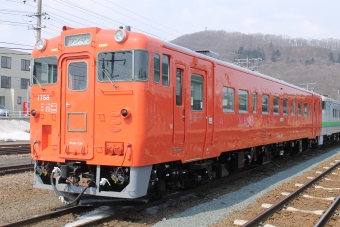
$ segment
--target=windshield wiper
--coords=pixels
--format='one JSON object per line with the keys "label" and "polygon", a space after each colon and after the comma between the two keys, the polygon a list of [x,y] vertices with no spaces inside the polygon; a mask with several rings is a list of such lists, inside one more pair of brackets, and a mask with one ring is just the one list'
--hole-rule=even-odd
{"label": "windshield wiper", "polygon": [[42,90],[46,90],[44,87],[43,88],[39,81],[35,75],[33,75],[33,77],[34,79]]}
{"label": "windshield wiper", "polygon": [[114,87],[114,88],[118,88],[117,84],[116,86],[115,84],[111,78],[110,77],[109,73],[107,69],[103,68],[102,71],[104,74],[109,80]]}

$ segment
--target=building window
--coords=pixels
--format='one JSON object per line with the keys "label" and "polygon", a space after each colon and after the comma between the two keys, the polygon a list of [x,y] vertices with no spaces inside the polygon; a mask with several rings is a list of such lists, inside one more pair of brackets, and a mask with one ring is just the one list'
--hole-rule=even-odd
{"label": "building window", "polygon": [[[198,75],[192,75],[191,78],[191,109],[194,110],[202,111],[203,109],[203,77]],[[162,80],[163,82],[163,78],[164,78],[163,76]]]}
{"label": "building window", "polygon": [[239,90],[238,93],[238,104],[239,112],[243,113],[247,113],[248,111],[248,92],[243,90]]}
{"label": "building window", "polygon": [[298,102],[298,116],[302,116],[302,103],[300,102]]}
{"label": "building window", "polygon": [[5,96],[0,96],[0,106],[3,105],[1,106],[5,106]]}
{"label": "building window", "polygon": [[262,95],[262,113],[268,113],[269,107],[269,96],[267,95]]}
{"label": "building window", "polygon": [[284,115],[288,115],[288,99],[283,99],[283,113]]}
{"label": "building window", "polygon": [[170,80],[169,77],[170,74],[169,69],[169,56],[165,55],[163,55],[162,58],[162,85],[164,86],[168,86],[170,85],[169,80]]}
{"label": "building window", "polygon": [[273,102],[273,113],[275,114],[279,114],[279,98],[278,97],[274,97]]}
{"label": "building window", "polygon": [[17,99],[17,104],[21,104],[21,96],[18,96]]}
{"label": "building window", "polygon": [[295,108],[296,108],[295,105],[296,107],[295,102],[296,101],[292,100],[291,105],[291,115],[294,116],[295,116],[295,111],[296,113]]}
{"label": "building window", "polygon": [[233,112],[234,110],[234,90],[233,88],[223,87],[223,99],[222,103],[223,107],[223,112]]}
{"label": "building window", "polygon": [[1,88],[11,88],[11,77],[3,76],[1,76]]}
{"label": "building window", "polygon": [[27,79],[21,78],[21,89],[28,89],[29,83],[29,79]]}
{"label": "building window", "polygon": [[153,73],[154,81],[155,83],[159,83],[160,79],[160,58],[159,54],[155,53],[154,56],[154,69]]}
{"label": "building window", "polygon": [[11,57],[1,56],[1,68],[9,68],[10,70],[11,66]]}
{"label": "building window", "polygon": [[30,61],[29,60],[21,59],[21,70],[24,71],[29,71],[30,69]]}
{"label": "building window", "polygon": [[257,93],[253,93],[253,113],[256,113],[257,111]]}

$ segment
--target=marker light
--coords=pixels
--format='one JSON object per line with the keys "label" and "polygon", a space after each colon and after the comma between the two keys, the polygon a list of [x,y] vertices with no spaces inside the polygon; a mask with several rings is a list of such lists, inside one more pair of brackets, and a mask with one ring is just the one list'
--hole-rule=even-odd
{"label": "marker light", "polygon": [[128,109],[122,109],[121,112],[121,116],[122,114],[123,118],[127,118],[131,116],[131,111]]}
{"label": "marker light", "polygon": [[31,111],[31,115],[36,118],[39,117],[40,114],[39,111],[37,111],[33,109]]}
{"label": "marker light", "polygon": [[39,40],[38,40],[35,46],[36,46],[39,51],[43,51],[46,47],[46,40],[45,39],[41,39]]}
{"label": "marker light", "polygon": [[127,35],[125,31],[125,30],[120,29],[116,31],[114,37],[116,41],[116,42],[121,43],[125,41],[127,37]]}

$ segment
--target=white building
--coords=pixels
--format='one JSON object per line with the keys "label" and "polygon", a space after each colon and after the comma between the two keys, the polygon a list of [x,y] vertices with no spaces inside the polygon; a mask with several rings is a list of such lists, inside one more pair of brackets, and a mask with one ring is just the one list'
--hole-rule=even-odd
{"label": "white building", "polygon": [[29,95],[30,63],[30,53],[12,50],[13,49],[1,48],[0,51],[1,62],[0,73],[0,105],[4,106],[8,109],[12,111],[24,111],[28,105],[30,97]]}

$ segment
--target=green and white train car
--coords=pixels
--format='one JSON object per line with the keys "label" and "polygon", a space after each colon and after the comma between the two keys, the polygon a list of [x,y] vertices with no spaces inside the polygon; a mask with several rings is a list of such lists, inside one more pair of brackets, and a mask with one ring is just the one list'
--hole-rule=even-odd
{"label": "green and white train car", "polygon": [[323,96],[322,97],[322,127],[321,134],[319,138],[318,144],[325,144],[334,142],[339,140],[340,132],[340,102],[336,100]]}

